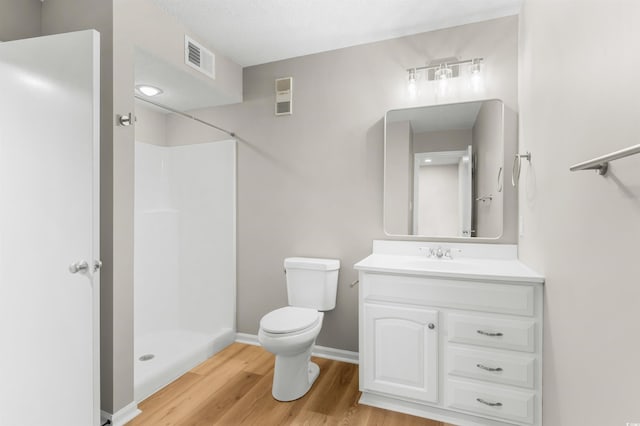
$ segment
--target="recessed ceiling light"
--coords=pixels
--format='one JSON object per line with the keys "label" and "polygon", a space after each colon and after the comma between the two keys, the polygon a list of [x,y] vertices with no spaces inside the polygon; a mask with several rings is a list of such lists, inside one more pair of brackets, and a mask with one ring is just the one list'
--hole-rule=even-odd
{"label": "recessed ceiling light", "polygon": [[425,163],[429,163],[432,162],[432,159],[428,158],[425,158],[424,161]]}
{"label": "recessed ceiling light", "polygon": [[153,86],[147,85],[142,85],[142,84],[136,86],[136,90],[142,94],[149,97],[156,96],[164,92],[159,88]]}

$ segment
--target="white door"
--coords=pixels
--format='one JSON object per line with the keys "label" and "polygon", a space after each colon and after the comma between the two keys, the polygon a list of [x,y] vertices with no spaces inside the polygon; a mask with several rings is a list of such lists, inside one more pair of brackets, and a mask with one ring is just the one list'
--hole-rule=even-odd
{"label": "white door", "polygon": [[[98,217],[99,187],[99,34],[93,30],[74,33],[0,43],[0,426],[90,426],[99,424],[99,277],[93,270],[94,261],[99,259]],[[71,273],[70,264],[87,261],[87,270]]]}
{"label": "white door", "polygon": [[364,304],[364,349],[364,385],[364,389],[374,391],[387,393],[394,396],[406,397],[426,402],[438,402],[438,311],[434,310],[382,305]]}

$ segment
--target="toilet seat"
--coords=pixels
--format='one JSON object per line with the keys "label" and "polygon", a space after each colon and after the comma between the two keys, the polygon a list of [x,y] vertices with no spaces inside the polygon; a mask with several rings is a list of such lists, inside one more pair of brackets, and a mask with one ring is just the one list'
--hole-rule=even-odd
{"label": "toilet seat", "polygon": [[318,323],[320,316],[318,311],[314,309],[287,306],[283,308],[277,309],[265,315],[260,322],[260,328],[267,333],[276,334],[286,334],[295,333],[313,327]]}

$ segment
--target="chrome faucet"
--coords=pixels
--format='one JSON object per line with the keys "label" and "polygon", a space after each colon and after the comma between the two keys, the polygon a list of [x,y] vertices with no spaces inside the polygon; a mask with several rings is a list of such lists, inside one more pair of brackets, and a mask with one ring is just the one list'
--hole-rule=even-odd
{"label": "chrome faucet", "polygon": [[448,259],[452,259],[451,253],[451,249],[442,249],[442,247],[435,248],[437,249],[431,248],[429,251],[427,257],[429,258],[434,257],[438,259],[442,259],[443,258]]}

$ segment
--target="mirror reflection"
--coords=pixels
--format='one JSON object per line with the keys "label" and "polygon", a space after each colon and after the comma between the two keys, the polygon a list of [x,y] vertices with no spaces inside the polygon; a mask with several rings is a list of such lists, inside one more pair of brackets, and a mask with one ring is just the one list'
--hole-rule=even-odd
{"label": "mirror reflection", "polygon": [[385,145],[384,214],[385,232],[394,235],[415,235],[440,238],[463,237],[497,238],[501,236],[503,225],[503,196],[504,134],[503,103],[498,100],[481,101],[393,110],[387,113],[385,119]]}

